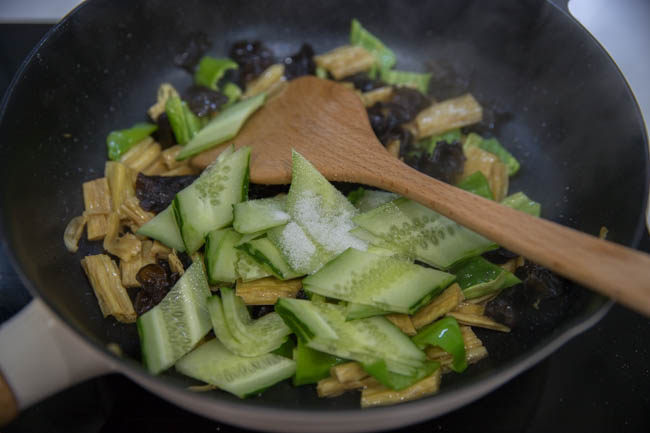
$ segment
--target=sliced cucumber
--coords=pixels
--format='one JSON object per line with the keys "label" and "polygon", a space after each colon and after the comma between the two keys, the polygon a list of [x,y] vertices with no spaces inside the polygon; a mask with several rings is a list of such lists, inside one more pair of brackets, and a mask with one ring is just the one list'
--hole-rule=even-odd
{"label": "sliced cucumber", "polygon": [[304,275],[293,271],[285,260],[282,254],[274,244],[267,237],[262,237],[237,246],[237,248],[248,254],[254,260],[263,267],[273,274],[276,278],[284,280],[296,278]]}
{"label": "sliced cucumber", "polygon": [[360,212],[366,212],[375,208],[381,205],[391,201],[399,197],[397,194],[391,192],[376,190],[370,190],[366,189],[361,197],[356,201],[355,205]]}
{"label": "sliced cucumber", "polygon": [[258,109],[264,104],[266,97],[265,92],[258,95],[236,103],[224,110],[215,117],[203,128],[185,145],[176,157],[177,160],[183,160],[235,137],[247,119]]}
{"label": "sliced cucumber", "polygon": [[407,255],[409,251],[403,246],[386,240],[380,237],[375,235],[369,231],[361,227],[356,227],[350,231],[350,234],[364,241],[373,246],[381,248],[392,251],[396,254],[403,255]]}
{"label": "sliced cucumber", "polygon": [[389,256],[381,256],[351,248],[334,259],[314,274],[304,279],[303,284],[306,290],[328,297],[371,306],[383,310],[408,314],[412,313],[435,296],[455,280],[454,275],[421,266]]}
{"label": "sliced cucumber", "polygon": [[136,233],[159,241],[168,247],[173,248],[180,252],[185,252],[185,246],[175,219],[173,207],[170,205],[152,219],[139,228]]}
{"label": "sliced cucumber", "polygon": [[239,260],[239,250],[235,249],[235,245],[239,242],[241,235],[231,228],[227,228],[210,232],[206,238],[205,259],[208,278],[210,284],[215,285],[221,282],[234,282],[238,279],[237,268],[237,264]]}
{"label": "sliced cucumber", "polygon": [[205,343],[181,359],[176,365],[177,371],[188,376],[216,386],[241,398],[256,394],[279,382],[292,376],[295,372],[295,362],[289,358],[272,354],[267,354],[257,357],[242,357],[232,353],[217,340],[217,338]]}
{"label": "sliced cucumber", "polygon": [[248,242],[266,235],[266,231],[261,231],[247,234],[243,234],[240,240],[237,245],[238,246]]}
{"label": "sliced cucumber", "polygon": [[411,200],[400,198],[353,218],[354,222],[374,235],[397,245],[407,251],[409,256],[428,264],[443,269],[447,269],[461,260],[478,255],[486,251],[498,247],[495,243],[463,227],[449,219]]}
{"label": "sliced cucumber", "polygon": [[202,246],[206,235],[211,231],[222,228],[230,224],[233,218],[232,206],[246,199],[248,190],[249,174],[250,147],[243,147],[231,154],[221,154],[215,163],[207,168],[192,184],[178,193],[173,202],[176,219],[188,254],[192,254]]}
{"label": "sliced cucumber", "polygon": [[367,305],[349,302],[346,306],[346,320],[353,320],[376,316],[381,315],[389,314],[390,312],[379,308]]}
{"label": "sliced cucumber", "polygon": [[198,261],[190,266],[158,305],[142,315],[137,320],[137,326],[140,338],[142,357],[145,366],[152,374],[157,374],[172,366],[175,362],[188,352],[208,333],[211,328],[210,316],[207,309],[207,298],[211,295],[202,262]]}
{"label": "sliced cucumber", "polygon": [[268,234],[270,240],[277,246],[292,269],[299,274],[306,274],[314,272],[334,257],[350,247],[365,250],[367,246],[365,242],[353,236],[349,232],[354,226],[352,218],[356,213],[354,206],[303,157],[295,151],[292,154],[292,182],[287,198],[286,210],[293,220],[286,225],[270,230]]}
{"label": "sliced cucumber", "polygon": [[239,233],[246,234],[252,234],[257,232],[264,231],[270,228],[285,224],[290,220],[290,216],[284,211],[286,195],[282,194],[275,197],[255,200],[251,200],[239,203],[234,206],[234,215],[233,226]]}
{"label": "sliced cucumber", "polygon": [[309,301],[286,298],[281,298],[276,305],[276,310],[283,318],[287,324],[308,347],[342,358],[365,362],[371,362],[381,359],[385,360],[391,371],[407,375],[412,374],[426,359],[424,353],[414,345],[410,339],[384,317],[376,317],[351,321],[345,321],[345,307],[327,303],[316,303]]}
{"label": "sliced cucumber", "polygon": [[242,354],[248,347],[245,340],[242,344],[235,336],[231,331],[224,313],[220,296],[213,296],[207,299],[207,305],[210,316],[213,329],[216,336],[225,347],[232,352],[240,354],[240,356],[245,356]]}
{"label": "sliced cucumber", "polygon": [[238,251],[238,259],[236,267],[237,274],[242,281],[245,282],[251,281],[267,277],[273,274],[259,264],[251,257],[246,253],[242,251]]}
{"label": "sliced cucumber", "polygon": [[[275,350],[283,344],[291,331],[277,313],[270,313],[257,320],[252,320],[242,299],[236,296],[232,290],[227,288],[221,288],[221,302],[213,297],[210,301],[210,310],[215,331],[217,335],[227,347],[240,356],[258,356]],[[228,333],[224,330],[220,330],[216,327],[224,324],[227,326]],[[219,306],[221,306],[222,315],[216,314]],[[233,338],[228,339],[228,334]],[[224,319],[222,324],[220,317]]]}

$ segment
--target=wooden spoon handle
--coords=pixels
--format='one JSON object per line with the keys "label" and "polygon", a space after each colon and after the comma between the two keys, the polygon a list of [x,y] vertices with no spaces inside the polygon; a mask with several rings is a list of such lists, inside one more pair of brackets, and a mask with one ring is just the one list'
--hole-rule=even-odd
{"label": "wooden spoon handle", "polygon": [[534,217],[436,180],[413,169],[387,154],[379,153],[376,158],[358,171],[354,180],[392,191],[414,200],[483,235],[497,243],[578,283],[596,290],[637,311],[650,317],[650,255],[606,241],[543,219]]}

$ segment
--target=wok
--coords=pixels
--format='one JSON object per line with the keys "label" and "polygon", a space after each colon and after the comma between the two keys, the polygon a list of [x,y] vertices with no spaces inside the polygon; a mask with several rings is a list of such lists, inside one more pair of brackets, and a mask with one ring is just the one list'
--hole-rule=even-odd
{"label": "wok", "polygon": [[[233,2],[194,0],[184,2],[92,0],[83,4],[48,33],[17,73],[0,111],[0,224],[12,263],[36,300],[1,330],[0,366],[21,408],[86,377],[117,371],[172,402],[203,415],[245,427],[277,431],[362,431],[387,429],[431,418],[473,401],[543,359],[574,336],[596,323],[612,305],[605,297],[578,289],[571,312],[551,330],[500,336],[486,334],[485,343],[491,356],[460,375],[446,375],[439,395],[392,407],[360,411],[356,394],[322,401],[310,387],[294,388],[283,382],[257,399],[243,400],[219,391],[196,395],[183,389],[191,380],[170,373],[154,378],[140,366],[136,327],[103,318],[78,261],[85,254],[99,252],[102,246],[86,242],[75,256],[63,249],[62,235],[66,222],[83,210],[80,183],[102,175],[107,132],[142,120],[160,82],[168,81],[183,89],[191,77],[171,64],[179,39],[198,29],[211,36],[214,54],[225,54],[233,41],[246,38],[263,40],[280,56],[296,52],[302,42],[310,42],[318,53],[346,42],[349,20],[355,16],[397,53],[399,68],[434,72],[434,96],[444,97],[470,90],[487,109],[486,129],[500,138],[521,162],[523,169],[512,181],[511,191],[523,190],[541,203],[544,217],[593,234],[603,226],[609,227],[609,240],[636,247],[643,230],[649,172],[646,135],[636,102],[617,68],[597,42],[567,13],[565,6],[542,1],[493,1],[369,2],[351,1],[311,2]],[[122,349],[122,356],[114,354],[115,343]]]}

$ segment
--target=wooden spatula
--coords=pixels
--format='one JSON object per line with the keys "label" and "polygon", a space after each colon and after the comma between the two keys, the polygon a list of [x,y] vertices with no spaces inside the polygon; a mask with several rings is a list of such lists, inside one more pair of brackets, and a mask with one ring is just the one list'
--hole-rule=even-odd
{"label": "wooden spatula", "polygon": [[[312,77],[303,77],[292,81],[282,93],[272,99],[250,119],[234,141],[237,147],[252,146],[251,182],[263,184],[283,184],[291,181],[291,148],[295,149],[307,158],[329,180],[352,182],[370,185],[394,192],[414,200],[485,236],[501,245],[570,279],[607,295],[631,308],[650,316],[650,256],[512,209],[436,180],[411,168],[388,153],[375,136],[370,126],[364,106],[354,91],[342,85]],[[196,156],[190,163],[203,169],[224,149],[224,145]]]}

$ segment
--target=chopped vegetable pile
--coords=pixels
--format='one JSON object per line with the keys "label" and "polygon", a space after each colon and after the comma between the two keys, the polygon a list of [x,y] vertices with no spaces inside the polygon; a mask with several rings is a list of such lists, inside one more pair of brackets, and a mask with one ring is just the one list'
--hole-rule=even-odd
{"label": "chopped vegetable pile", "polygon": [[291,186],[287,189],[249,185],[250,148],[227,146],[214,163],[199,174],[187,158],[235,138],[249,117],[294,78],[313,74],[354,88],[365,105],[373,131],[389,152],[429,175],[486,198],[539,217],[541,206],[521,192],[509,195],[509,178],[522,169],[518,161],[495,137],[482,137],[469,129],[483,118],[481,105],[469,92],[438,101],[427,93],[431,74],[397,70],[395,54],[356,20],[352,20],[349,44],[318,55],[305,43],[295,54],[280,58],[261,41],[238,41],[225,59],[205,55],[212,45],[204,34],[196,33],[183,42],[174,63],[192,73],[193,83],[184,93],[165,82],[148,112],[151,121],[111,132],[107,138],[108,157],[104,177],[83,183],[84,213],[71,221],[64,234],[66,248],[75,253],[85,226],[89,241],[102,241],[105,253],[87,256],[80,260],[104,314],[126,323],[137,323],[144,366],[155,375],[171,369],[242,398],[256,395],[288,378],[297,386],[314,386],[320,397],[334,397],[348,391],[360,391],[363,408],[417,399],[437,392],[444,374],[459,374],[489,354],[473,327],[507,333],[537,311],[545,302],[563,312],[565,284],[559,277],[425,207],[393,193],[357,186],[346,196],[318,172],[306,158],[294,151]]}

